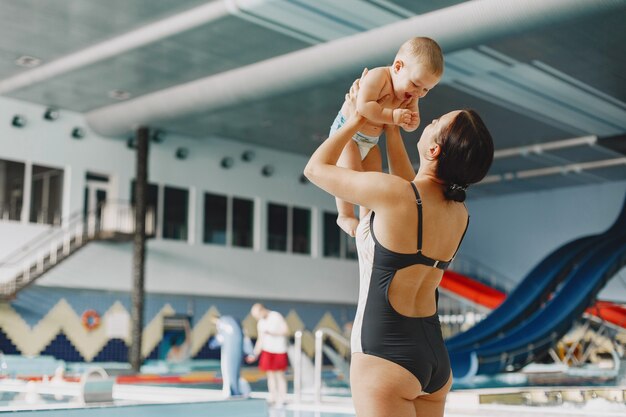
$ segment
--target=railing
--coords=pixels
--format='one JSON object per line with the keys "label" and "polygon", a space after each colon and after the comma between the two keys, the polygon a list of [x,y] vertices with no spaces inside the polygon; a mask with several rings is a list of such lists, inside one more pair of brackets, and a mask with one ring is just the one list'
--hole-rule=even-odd
{"label": "railing", "polygon": [[518,282],[473,258],[463,256],[461,257],[455,258],[450,268],[456,272],[470,276],[493,288],[500,290],[508,294],[517,286]]}
{"label": "railing", "polygon": [[302,336],[303,332],[299,330],[294,333],[294,357],[295,361],[294,368],[294,395],[297,403],[301,402],[302,396]]}
{"label": "railing", "polygon": [[[334,330],[329,328],[321,328],[315,332],[315,347],[314,370],[314,401],[319,404],[322,399],[321,393],[322,389],[322,373],[323,345],[324,337],[327,336],[332,338],[336,341],[348,348],[350,347],[350,341],[342,335]],[[302,398],[302,331],[297,331],[294,336],[295,357],[294,372],[294,396],[297,402],[301,402]]]}
{"label": "railing", "polygon": [[[14,294],[22,288],[28,285],[39,276],[91,240],[114,238],[120,235],[128,236],[134,233],[134,209],[128,202],[110,201],[89,212],[85,215],[81,212],[74,213],[63,223],[62,227],[52,228],[38,235],[27,243],[11,253],[0,262],[0,296],[8,296]],[[146,234],[153,234],[155,229],[155,218],[153,210],[148,209],[146,216]]]}

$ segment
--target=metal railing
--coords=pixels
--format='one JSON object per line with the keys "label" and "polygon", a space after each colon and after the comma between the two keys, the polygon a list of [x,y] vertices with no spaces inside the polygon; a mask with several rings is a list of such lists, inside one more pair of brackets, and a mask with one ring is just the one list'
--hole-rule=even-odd
{"label": "metal railing", "polygon": [[461,274],[467,275],[483,283],[508,294],[517,286],[518,282],[502,273],[492,268],[477,260],[470,257],[463,256],[455,258],[449,268]]}
{"label": "metal railing", "polygon": [[[350,349],[350,341],[341,334],[334,330],[329,328],[320,328],[315,333],[314,379],[314,401],[319,404],[322,400],[322,376],[323,346],[324,338],[329,337],[344,346]],[[294,360],[294,395],[296,402],[301,402],[302,398],[302,331],[295,332],[294,345],[295,349]]]}
{"label": "metal railing", "polygon": [[[134,233],[134,209],[128,202],[116,201],[110,201],[104,203],[97,208],[85,214],[81,211],[73,214],[65,221],[61,227],[52,227],[44,232],[39,234],[4,258],[0,263],[0,296],[10,296],[29,284],[49,269],[91,240],[112,238],[120,234],[127,235]],[[146,234],[154,234],[155,226],[154,211],[149,209],[146,215]]]}

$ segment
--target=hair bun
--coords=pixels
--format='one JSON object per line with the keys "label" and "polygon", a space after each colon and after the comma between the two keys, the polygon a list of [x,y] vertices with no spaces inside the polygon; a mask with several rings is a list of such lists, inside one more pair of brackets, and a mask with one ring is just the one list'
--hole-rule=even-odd
{"label": "hair bun", "polygon": [[455,201],[460,202],[464,202],[466,198],[466,193],[467,185],[463,186],[456,184],[450,184],[444,191],[444,195],[446,199]]}

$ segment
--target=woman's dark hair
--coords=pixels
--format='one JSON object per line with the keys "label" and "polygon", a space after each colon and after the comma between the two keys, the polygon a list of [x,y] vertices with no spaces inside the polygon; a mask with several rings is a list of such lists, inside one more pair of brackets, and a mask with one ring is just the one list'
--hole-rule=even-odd
{"label": "woman's dark hair", "polygon": [[486,175],[493,161],[494,147],[491,135],[481,118],[473,109],[463,109],[446,128],[441,131],[436,141],[441,149],[438,159],[437,170],[437,177],[445,182],[444,195],[446,199],[462,202],[466,199],[465,189],[471,184],[481,181]]}

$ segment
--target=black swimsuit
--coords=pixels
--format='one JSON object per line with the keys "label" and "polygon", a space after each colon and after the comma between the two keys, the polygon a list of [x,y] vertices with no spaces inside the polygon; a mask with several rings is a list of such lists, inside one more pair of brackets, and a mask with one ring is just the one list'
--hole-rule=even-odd
{"label": "black swimsuit", "polygon": [[[363,220],[357,229],[357,245],[361,278],[359,299],[352,337],[352,352],[361,352],[389,360],[407,369],[418,379],[424,392],[432,393],[443,387],[450,377],[450,362],[442,336],[438,313],[428,317],[409,317],[396,312],[388,300],[389,287],[397,271],[410,266],[419,264],[445,270],[451,261],[441,261],[430,258],[422,253],[422,202],[415,185],[411,182],[416,198],[418,213],[418,252],[411,254],[396,253],[385,248],[377,240],[373,231],[374,212],[371,212],[369,222]],[[436,303],[438,300],[438,292],[436,292]]]}

